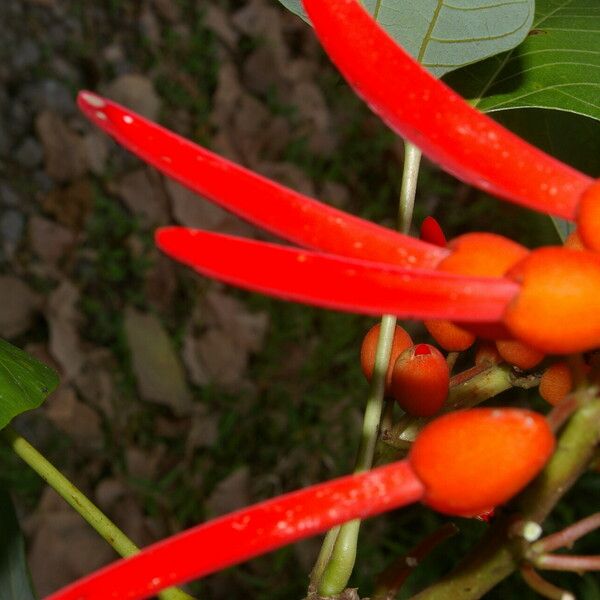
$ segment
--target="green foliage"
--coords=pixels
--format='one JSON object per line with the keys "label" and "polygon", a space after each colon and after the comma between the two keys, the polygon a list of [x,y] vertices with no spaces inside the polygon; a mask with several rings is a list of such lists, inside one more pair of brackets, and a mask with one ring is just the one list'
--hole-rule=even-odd
{"label": "green foliage", "polygon": [[[513,48],[522,42],[530,28],[534,12],[534,0],[515,0],[490,4],[489,0],[455,0],[451,2],[436,0],[422,0],[416,4],[413,0],[364,0],[364,6],[390,35],[412,55],[435,75],[439,77],[451,71]],[[279,0],[288,9],[308,20],[299,0]]]}
{"label": "green foliage", "polygon": [[568,2],[560,2],[556,0],[537,0],[535,18],[530,33],[522,44],[510,51],[466,68],[451,75],[447,81],[482,111],[491,112],[520,108],[547,108],[568,111],[600,120],[600,106],[597,101],[600,90],[600,14],[597,0],[572,0]]}
{"label": "green foliage", "polygon": [[138,231],[138,225],[117,202],[97,192],[93,212],[86,224],[87,237],[86,242],[87,249],[82,252],[78,267],[78,280],[82,289],[82,309],[88,320],[88,325],[85,330],[87,336],[96,343],[112,345],[118,342],[122,309],[126,303],[143,304],[143,276],[149,264],[145,256],[151,245],[149,238],[144,245],[144,250],[139,257],[134,256],[129,243]]}
{"label": "green foliage", "polygon": [[4,489],[0,489],[0,600],[35,600],[36,596],[33,590],[26,562],[24,541],[10,496]]}
{"label": "green foliage", "polygon": [[3,340],[0,340],[0,429],[5,427],[14,417],[26,411],[39,407],[48,395],[57,387],[59,380],[57,373],[52,369],[21,350]]}

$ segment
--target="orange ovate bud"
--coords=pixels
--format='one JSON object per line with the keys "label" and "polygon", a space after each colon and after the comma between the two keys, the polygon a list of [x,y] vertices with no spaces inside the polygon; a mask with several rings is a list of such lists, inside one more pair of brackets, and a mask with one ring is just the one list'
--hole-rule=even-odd
{"label": "orange ovate bud", "polygon": [[[465,275],[496,277],[501,276],[528,253],[527,249],[519,244],[499,235],[484,233],[470,233],[457,237],[448,244],[453,253],[438,265],[439,270]],[[471,324],[457,324],[455,329],[439,327],[439,334],[434,333],[430,327],[430,320],[425,325],[436,341],[445,349],[449,351],[459,351],[469,348],[477,335],[493,339],[500,337],[506,337],[505,333],[494,324],[479,323]]]}
{"label": "orange ovate bud", "polygon": [[567,237],[564,242],[564,247],[577,250],[584,250],[585,247],[577,231],[578,230],[573,230]]}
{"label": "orange ovate bud", "polygon": [[503,359],[500,355],[496,347],[495,343],[489,342],[480,342],[475,353],[475,365],[480,366],[495,365],[501,363]]}
{"label": "orange ovate bud", "polygon": [[414,443],[409,456],[410,464],[426,488],[423,502],[438,511],[449,514],[464,516],[475,516],[507,501],[523,488],[542,468],[552,453],[555,443],[554,437],[545,419],[537,413],[528,410],[492,409],[475,409],[450,413],[437,419],[423,429]]}
{"label": "orange ovate bud", "polygon": [[447,241],[442,229],[436,219],[428,215],[422,222],[420,232],[420,237],[422,240],[440,247],[446,247]]}
{"label": "orange ovate bud", "polygon": [[[375,324],[368,332],[365,336],[362,343],[360,357],[361,368],[367,380],[370,381],[373,373],[375,359],[375,355],[380,331],[380,324]],[[386,376],[386,391],[389,390],[389,386],[393,367],[395,362],[402,352],[414,344],[409,334],[400,326],[395,327],[389,364]]]}
{"label": "orange ovate bud", "polygon": [[446,360],[438,349],[428,344],[419,344],[405,350],[395,362],[392,373],[390,387],[390,392],[401,408],[411,415],[423,417],[433,416],[441,409],[447,398],[449,387],[449,370]]}
{"label": "orange ovate bud", "polygon": [[465,330],[449,321],[443,320],[425,320],[424,324],[426,328],[431,335],[440,346],[447,351],[452,352],[463,351],[469,348],[475,342],[475,334]]}
{"label": "orange ovate bud", "polygon": [[545,371],[540,380],[539,388],[539,392],[542,398],[552,405],[557,405],[573,390],[573,379],[571,370],[566,362],[562,361],[552,365]]}
{"label": "orange ovate bud", "polygon": [[441,270],[465,275],[499,277],[515,264],[526,256],[529,252],[527,248],[509,239],[499,235],[487,233],[469,233],[456,238],[448,244],[453,253],[442,261],[437,268]]}
{"label": "orange ovate bud", "polygon": [[597,180],[583,193],[578,207],[577,220],[578,234],[584,245],[591,250],[600,251],[600,180]]}
{"label": "orange ovate bud", "polygon": [[521,290],[508,306],[503,321],[514,337],[545,353],[566,354],[588,350],[600,346],[600,255],[589,251],[572,250],[559,247],[548,247],[535,250],[506,274],[521,285]]}
{"label": "orange ovate bud", "polygon": [[496,342],[496,346],[499,354],[506,362],[519,368],[525,370],[531,369],[540,363],[544,359],[544,354],[522,342],[515,340],[501,340]]}

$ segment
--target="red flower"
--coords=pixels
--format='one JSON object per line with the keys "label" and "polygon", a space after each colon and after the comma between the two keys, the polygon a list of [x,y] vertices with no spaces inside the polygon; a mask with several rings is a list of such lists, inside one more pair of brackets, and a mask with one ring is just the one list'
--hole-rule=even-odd
{"label": "red flower", "polygon": [[[585,250],[546,249],[529,253],[501,277],[478,266],[458,267],[460,245],[444,248],[408,237],[344,213],[263,178],[181,138],[110,101],[85,91],[79,95],[79,106],[88,118],[141,158],[208,199],[301,247],[289,247],[178,227],[159,229],[155,238],[162,251],[202,273],[245,288],[324,307],[374,314],[390,313],[409,318],[456,320],[463,325],[500,324],[519,340],[547,352],[570,352],[600,345],[600,256]],[[421,148],[425,154],[462,180],[513,202],[568,219],[576,219],[581,194],[593,189],[593,180],[540,151],[476,111],[442,83],[430,76],[383,32],[355,0],[304,0],[305,8],[326,51],[348,81],[391,128]],[[439,509],[472,515],[508,498],[497,493],[513,494],[541,468],[554,443],[535,415],[498,410],[513,428],[503,448],[511,447],[520,421],[540,429],[535,446],[540,449],[526,472],[516,473],[514,463],[504,475],[496,453],[484,470],[506,476],[482,494],[481,505],[455,505],[451,490],[437,484],[433,474],[417,472],[414,462],[398,463],[364,474],[343,478],[275,499],[200,526],[154,546],[56,594],[51,600],[83,598],[141,598],[186,579],[197,577],[357,517],[361,518],[425,497]],[[443,450],[435,454],[417,442],[419,463],[429,465],[448,479]],[[474,482],[480,465],[468,460],[457,468]],[[553,326],[557,321],[574,325],[572,336]],[[455,413],[454,418],[472,420],[463,413]],[[466,489],[458,477],[457,490]]]}

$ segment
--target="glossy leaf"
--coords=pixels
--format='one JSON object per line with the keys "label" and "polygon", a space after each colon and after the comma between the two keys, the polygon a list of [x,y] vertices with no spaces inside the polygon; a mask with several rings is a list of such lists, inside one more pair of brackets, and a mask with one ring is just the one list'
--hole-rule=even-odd
{"label": "glossy leaf", "polygon": [[52,369],[21,350],[3,340],[0,340],[0,429],[4,427],[16,416],[26,411],[39,407],[48,395],[57,387],[59,380],[57,373]]}
{"label": "glossy leaf", "polygon": [[433,268],[447,255],[447,251],[351,215],[294,191],[233,163],[145,119],[139,115],[109,100],[88,92],[78,94],[78,106],[90,120],[128,149],[164,173],[226,209],[259,226],[300,245],[342,255],[411,267]]}
{"label": "glossy leaf", "polygon": [[35,600],[36,596],[33,591],[26,561],[24,541],[11,498],[7,491],[0,488],[0,600]]}
{"label": "glossy leaf", "polygon": [[[577,114],[564,111],[540,109],[517,109],[497,112],[493,114],[494,118],[511,130],[517,132],[525,139],[541,149],[592,176],[598,176],[600,172],[600,122]],[[562,241],[575,229],[575,223],[556,217],[551,218]]]}
{"label": "glossy leaf", "polygon": [[[453,70],[510,49],[521,43],[529,31],[534,15],[534,0],[418,0],[366,0],[362,3],[393,39],[400,44],[416,59],[438,77]],[[280,0],[283,5],[306,20],[309,20],[299,0]]]}
{"label": "glossy leaf", "polygon": [[467,277],[442,272],[400,268],[378,263],[357,260],[214,233],[177,227],[159,229],[156,235],[157,246],[173,258],[208,276],[241,287],[287,300],[306,303],[327,308],[374,315],[394,314],[404,318],[445,318],[478,322],[493,322],[500,321],[508,303],[518,294],[519,286],[505,279],[497,278]]}
{"label": "glossy leaf", "polygon": [[[471,107],[457,94],[426,72],[384,32],[362,8],[357,0],[304,0],[304,4],[323,46],[340,71],[357,92],[395,131],[419,147],[428,157],[437,162],[447,171],[476,187],[534,209],[573,220],[581,193],[590,185],[591,179],[533,147]],[[345,26],[352,21],[353,27]]]}
{"label": "glossy leaf", "polygon": [[535,18],[530,34],[522,44],[510,51],[453,73],[447,81],[482,112],[499,111],[518,108],[551,108],[576,113],[600,120],[600,5],[597,0],[537,0]]}

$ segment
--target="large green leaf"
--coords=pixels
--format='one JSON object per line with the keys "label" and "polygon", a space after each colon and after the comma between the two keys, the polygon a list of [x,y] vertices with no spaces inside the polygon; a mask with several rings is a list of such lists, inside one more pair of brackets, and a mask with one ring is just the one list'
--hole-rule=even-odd
{"label": "large green leaf", "polygon": [[[548,153],[593,176],[600,174],[600,122],[577,114],[563,111],[540,109],[522,109],[495,112],[493,116],[504,125]],[[576,228],[574,223],[555,217],[551,218],[562,241]]]}
{"label": "large green leaf", "polygon": [[[439,77],[451,71],[513,48],[523,41],[530,29],[534,12],[535,0],[364,0],[365,7],[391,36],[435,75]],[[280,0],[288,9],[308,20],[299,0]]]}
{"label": "large green leaf", "polygon": [[0,429],[4,428],[14,417],[25,411],[39,407],[44,400],[58,385],[59,379],[55,371],[4,340],[0,340]]}
{"label": "large green leaf", "polygon": [[25,556],[24,541],[10,496],[4,489],[0,489],[0,600],[35,600],[36,596],[33,591]]}
{"label": "large green leaf", "polygon": [[456,72],[448,78],[448,82],[482,111],[489,112],[520,108],[549,108],[572,112],[600,120],[600,2],[596,0],[537,0],[533,27],[527,39],[517,48]]}

